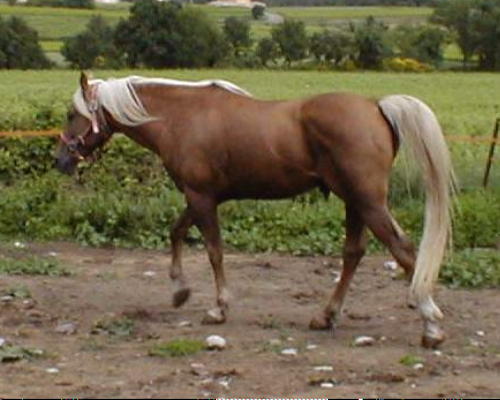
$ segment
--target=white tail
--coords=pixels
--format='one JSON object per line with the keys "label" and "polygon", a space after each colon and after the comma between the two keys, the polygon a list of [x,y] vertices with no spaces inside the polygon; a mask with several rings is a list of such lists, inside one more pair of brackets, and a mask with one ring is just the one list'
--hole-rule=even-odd
{"label": "white tail", "polygon": [[384,115],[390,123],[394,131],[398,136],[402,144],[406,146],[422,171],[426,194],[426,205],[424,229],[417,256],[415,270],[411,285],[410,294],[417,302],[425,319],[432,321],[442,318],[442,313],[432,299],[432,292],[434,284],[437,278],[447,245],[451,240],[451,222],[452,216],[451,199],[455,186],[455,178],[452,167],[449,152],[439,123],[433,111],[423,102],[413,97],[404,95],[392,95],[382,98],[378,103]]}

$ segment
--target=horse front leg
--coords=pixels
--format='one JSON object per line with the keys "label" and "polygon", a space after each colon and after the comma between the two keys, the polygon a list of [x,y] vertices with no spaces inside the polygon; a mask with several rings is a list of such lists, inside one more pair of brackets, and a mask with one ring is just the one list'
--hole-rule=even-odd
{"label": "horse front leg", "polygon": [[229,294],[227,288],[223,265],[223,261],[222,242],[221,238],[217,212],[217,201],[211,196],[199,193],[189,190],[185,190],[186,197],[189,205],[193,213],[194,223],[199,229],[203,237],[209,258],[214,274],[216,290],[216,307],[208,310],[202,322],[205,324],[217,324],[225,322],[228,308],[228,302]]}
{"label": "horse front leg", "polygon": [[182,249],[183,241],[187,235],[189,229],[193,223],[193,219],[189,207],[187,207],[173,226],[170,233],[172,258],[169,274],[175,289],[173,297],[173,304],[176,308],[181,306],[189,299],[191,291],[185,279],[182,268]]}

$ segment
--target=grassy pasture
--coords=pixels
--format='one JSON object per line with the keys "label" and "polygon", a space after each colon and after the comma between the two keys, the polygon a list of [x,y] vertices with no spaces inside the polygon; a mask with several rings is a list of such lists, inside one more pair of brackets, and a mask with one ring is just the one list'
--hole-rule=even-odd
{"label": "grassy pasture", "polygon": [[423,7],[346,7],[334,6],[336,7],[279,7],[271,8],[272,12],[279,14],[285,17],[304,20],[306,22],[312,20],[316,21],[326,19],[346,20],[364,18],[368,16],[372,16],[376,18],[395,18],[410,17],[423,18],[431,16],[433,8]]}

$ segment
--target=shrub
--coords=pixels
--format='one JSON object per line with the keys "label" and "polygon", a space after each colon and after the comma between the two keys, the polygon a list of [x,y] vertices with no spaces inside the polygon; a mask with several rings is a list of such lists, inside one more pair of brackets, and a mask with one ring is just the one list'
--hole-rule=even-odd
{"label": "shrub", "polygon": [[256,51],[256,55],[260,61],[263,66],[267,66],[270,61],[273,62],[279,57],[279,49],[275,41],[270,38],[262,38],[258,43]]}
{"label": "shrub", "polygon": [[46,58],[40,45],[38,39],[38,33],[27,25],[23,19],[14,16],[9,19],[5,20],[0,16],[0,68],[13,69],[36,69],[49,68],[51,65],[50,61]]}
{"label": "shrub", "polygon": [[115,43],[118,49],[125,54],[127,64],[131,67],[145,66],[154,68],[173,67],[211,67],[222,61],[228,54],[229,46],[223,35],[213,21],[209,19],[207,15],[192,8],[183,8],[178,4],[171,2],[159,2],[155,0],[139,0],[130,8],[130,18],[120,21],[115,32]]}
{"label": "shrub", "polygon": [[227,40],[232,46],[235,55],[238,56],[242,53],[241,52],[247,49],[251,46],[252,42],[250,36],[250,25],[247,20],[240,19],[236,17],[229,17],[224,20],[224,25],[223,29]]}
{"label": "shrub", "polygon": [[64,43],[60,53],[69,61],[72,67],[81,69],[100,68],[117,68],[122,65],[121,58],[118,51],[113,42],[114,32],[103,17],[99,15],[91,18],[88,23],[85,31],[75,36],[64,39]]}
{"label": "shrub", "polygon": [[323,32],[319,32],[313,34],[310,40],[310,52],[313,54],[317,61],[322,61],[331,62],[335,65],[338,66],[352,55],[354,51],[354,39],[351,33],[335,30],[324,30]]}
{"label": "shrub", "polygon": [[387,27],[382,23],[377,21],[372,17],[368,17],[363,23],[356,26],[354,30],[357,55],[357,61],[361,68],[372,69],[377,69],[381,67],[383,59],[388,56],[391,52],[387,36]]}
{"label": "shrub", "polygon": [[272,38],[276,43],[279,49],[281,55],[290,67],[292,61],[298,61],[306,57],[308,46],[308,39],[306,34],[304,22],[292,20],[285,20],[283,23],[279,24],[272,28],[271,33]]}
{"label": "shrub", "polygon": [[264,17],[266,8],[264,6],[260,5],[256,5],[251,8],[252,17],[256,20],[258,20]]}
{"label": "shrub", "polygon": [[427,64],[421,62],[411,58],[407,58],[395,57],[393,58],[385,59],[383,62],[383,69],[385,70],[399,72],[428,72],[433,70],[433,68]]}

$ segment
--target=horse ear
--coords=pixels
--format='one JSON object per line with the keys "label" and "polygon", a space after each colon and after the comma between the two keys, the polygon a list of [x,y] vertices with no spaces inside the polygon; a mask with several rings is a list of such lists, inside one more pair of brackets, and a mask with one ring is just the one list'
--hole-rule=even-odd
{"label": "horse ear", "polygon": [[83,96],[85,99],[85,100],[89,101],[90,96],[90,88],[89,79],[87,73],[83,71],[81,71],[80,80],[80,84]]}

